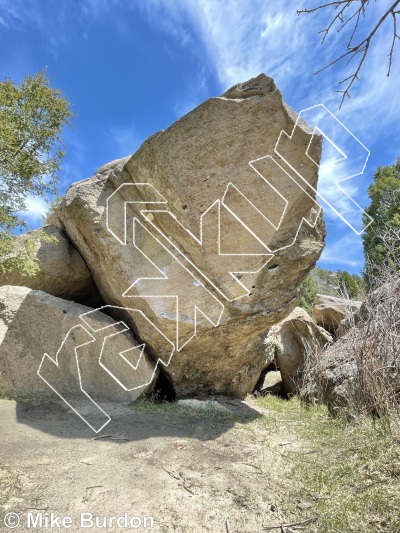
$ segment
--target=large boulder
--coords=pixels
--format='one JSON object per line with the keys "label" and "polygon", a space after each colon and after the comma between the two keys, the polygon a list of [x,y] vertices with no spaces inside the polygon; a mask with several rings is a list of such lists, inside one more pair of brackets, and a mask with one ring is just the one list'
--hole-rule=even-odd
{"label": "large boulder", "polygon": [[278,324],[274,326],[269,330],[264,342],[267,358],[267,365],[274,361],[281,374],[284,390],[286,394],[295,394],[298,390],[299,382],[307,354],[331,344],[333,341],[332,337],[322,328],[316,325],[312,319],[304,309],[297,307],[291,314]]}
{"label": "large boulder", "polygon": [[[160,358],[178,396],[200,393],[220,393],[242,397],[253,389],[266,362],[261,333],[282,319],[299,303],[301,283],[320,255],[323,248],[325,229],[319,205],[314,200],[321,149],[321,139],[285,104],[272,79],[262,75],[257,78],[236,86],[219,97],[209,99],[167,129],[150,137],[132,157],[115,161],[101,168],[92,178],[72,185],[57,213],[60,227],[65,229],[87,264],[104,301],[122,309],[113,311],[113,316],[122,317],[146,344],[155,358]],[[138,324],[126,307],[137,308],[175,345],[176,351],[170,361],[166,357],[166,347],[155,338],[149,323]],[[279,138],[281,157],[274,151]],[[285,161],[298,168],[304,180]]]}
{"label": "large boulder", "polygon": [[[32,276],[23,275],[17,268],[5,273],[0,272],[0,286],[8,285],[23,286],[37,290],[41,290],[49,294],[91,306],[100,306],[101,302],[95,288],[91,274],[79,253],[60,230],[51,224],[39,230],[35,230],[23,236],[33,239],[34,245],[31,258],[37,261],[38,271]],[[49,241],[44,241],[39,238],[43,232]]]}
{"label": "large boulder", "polygon": [[90,403],[82,388],[93,400],[106,401],[130,402],[135,400],[154,383],[157,373],[154,365],[130,332],[107,314],[73,302],[51,296],[41,291],[35,291],[25,287],[3,286],[0,290],[0,395],[24,399],[43,400],[56,397],[54,391],[71,403],[75,402]]}
{"label": "large boulder", "polygon": [[362,302],[360,301],[352,300],[319,294],[317,294],[313,302],[312,313],[314,319],[317,324],[325,329],[332,334],[336,334],[341,322],[342,321],[348,319],[361,308]]}

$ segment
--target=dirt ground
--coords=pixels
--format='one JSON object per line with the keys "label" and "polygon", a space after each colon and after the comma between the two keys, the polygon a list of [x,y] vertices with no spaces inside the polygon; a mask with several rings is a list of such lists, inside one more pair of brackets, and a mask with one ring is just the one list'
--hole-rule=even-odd
{"label": "dirt ground", "polygon": [[[286,504],[291,482],[290,463],[284,459],[288,449],[303,445],[296,434],[287,434],[287,427],[264,423],[270,414],[261,409],[252,397],[244,402],[219,398],[218,403],[230,410],[225,413],[213,408],[202,411],[171,405],[138,404],[134,406],[108,405],[106,409],[113,419],[97,436],[65,405],[56,403],[38,406],[0,399],[0,531],[6,531],[4,520],[9,520],[9,525],[15,525],[15,516],[4,518],[11,512],[19,514],[21,524],[14,531],[143,531],[151,528],[151,522],[143,517],[153,517],[154,531],[162,533],[178,532],[251,533],[262,532],[265,528],[296,520]],[[94,516],[116,518],[112,523],[95,525]],[[81,524],[81,513],[92,513],[93,524],[90,520]],[[50,512],[60,518],[50,523]],[[71,517],[72,523],[62,521],[62,517]],[[117,517],[126,517],[127,521],[117,522]]]}

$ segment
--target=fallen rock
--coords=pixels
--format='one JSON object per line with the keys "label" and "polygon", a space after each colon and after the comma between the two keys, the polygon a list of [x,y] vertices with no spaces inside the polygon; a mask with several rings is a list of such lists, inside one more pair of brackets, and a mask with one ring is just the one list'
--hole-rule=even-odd
{"label": "fallen rock", "polygon": [[[9,396],[17,399],[42,400],[57,398],[54,389],[71,404],[79,403],[91,409],[91,403],[81,389],[95,400],[103,401],[131,402],[152,386],[157,375],[154,364],[129,332],[108,315],[85,306],[24,287],[4,286],[0,288],[0,396]],[[37,373],[39,369],[43,380]]]}
{"label": "fallen rock", "polygon": [[[91,274],[79,253],[55,226],[48,225],[40,230],[55,242],[45,242],[37,238],[32,258],[37,260],[39,271],[33,276],[22,275],[20,271],[14,270],[4,273],[0,273],[0,286],[9,285],[22,286],[37,290],[41,290],[49,294],[87,305],[96,307],[101,305]],[[27,234],[35,238],[39,230],[35,230]]]}
{"label": "fallen rock", "polygon": [[346,337],[346,335],[339,339],[330,347],[325,351],[321,353],[317,361],[313,370],[313,374],[309,377],[301,392],[301,397],[309,403],[324,402],[328,407],[329,411],[333,414],[339,409],[348,408],[349,404],[354,397],[354,380],[357,370],[356,362],[354,354],[360,345],[360,338],[357,338],[356,347],[352,334]]}
{"label": "fallen rock", "polygon": [[356,326],[361,322],[365,321],[368,316],[368,310],[364,302],[362,302],[361,306],[352,313],[348,315],[340,321],[339,325],[335,332],[335,336],[338,338],[343,336],[352,328]]}
{"label": "fallen rock", "polygon": [[316,325],[312,319],[304,309],[297,307],[290,315],[281,322],[270,329],[265,340],[265,347],[267,358],[267,365],[271,364],[271,359],[274,359],[277,367],[279,368],[284,390],[286,394],[294,394],[297,392],[299,380],[307,352],[315,350],[333,342],[332,337],[322,328]]}
{"label": "fallen rock", "polygon": [[332,334],[336,334],[336,333],[341,321],[347,319],[358,310],[359,310],[362,304],[362,301],[349,300],[325,295],[317,294],[314,300],[312,311],[313,317],[316,323]]}
{"label": "fallen rock", "polygon": [[[301,120],[295,128],[297,116],[284,102],[272,79],[262,75],[245,83],[237,85],[219,97],[209,99],[164,131],[152,135],[132,157],[115,161],[103,167],[91,178],[71,186],[56,216],[88,265],[103,300],[122,309],[112,311],[113,316],[124,319],[151,350],[154,357],[164,361],[163,371],[167,373],[179,398],[194,394],[220,394],[242,397],[253,390],[265,363],[262,332],[282,319],[299,303],[301,283],[320,255],[323,248],[325,228],[313,190],[317,185],[318,166],[312,161],[320,161],[321,138]],[[154,338],[154,330],[144,321],[141,325],[125,307],[137,308],[175,345],[176,351],[171,359],[167,358],[165,344]],[[274,150],[279,137],[281,154],[302,171],[303,182]]]}
{"label": "fallen rock", "polygon": [[326,403],[331,413],[341,410],[352,417],[362,414],[385,415],[390,408],[398,405],[400,394],[400,344],[396,341],[400,336],[400,276],[393,274],[391,280],[384,283],[368,295],[360,309],[356,314],[356,320],[351,327],[347,326],[345,331],[332,346],[320,353],[313,363],[301,394],[305,400],[314,403],[320,401]]}

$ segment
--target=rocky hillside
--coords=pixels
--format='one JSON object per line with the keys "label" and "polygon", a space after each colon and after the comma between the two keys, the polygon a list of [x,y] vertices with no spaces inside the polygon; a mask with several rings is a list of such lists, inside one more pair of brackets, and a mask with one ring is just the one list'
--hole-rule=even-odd
{"label": "rocky hillside", "polygon": [[317,288],[318,293],[330,296],[339,296],[339,282],[337,272],[316,267],[310,273],[311,278],[316,282]]}
{"label": "rocky hillside", "polygon": [[362,277],[356,274],[351,274],[346,271],[333,271],[317,267],[310,272],[310,276],[315,283],[317,292],[324,295],[336,297],[344,297],[348,296],[362,299],[365,295],[365,289]]}

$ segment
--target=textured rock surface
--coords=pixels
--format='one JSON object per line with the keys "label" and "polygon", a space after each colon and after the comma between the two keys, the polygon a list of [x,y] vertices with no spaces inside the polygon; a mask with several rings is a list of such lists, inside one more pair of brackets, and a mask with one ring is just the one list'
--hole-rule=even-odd
{"label": "textured rock surface", "polygon": [[281,322],[270,329],[265,340],[267,359],[268,364],[274,359],[281,373],[284,390],[287,394],[291,394],[295,393],[299,375],[304,363],[307,350],[314,350],[318,347],[322,347],[328,344],[332,343],[332,337],[322,328],[316,325],[308,314],[304,309],[298,307],[286,318]]}
{"label": "textured rock surface", "polygon": [[312,311],[313,316],[316,323],[331,333],[335,334],[342,320],[349,318],[355,312],[361,308],[362,301],[348,300],[331,296],[317,294],[314,300]]}
{"label": "textured rock surface", "polygon": [[332,412],[343,407],[349,416],[358,416],[362,413],[382,415],[389,406],[397,405],[400,394],[400,327],[400,276],[393,275],[389,280],[367,295],[366,299],[352,318],[352,325],[346,324],[341,337],[315,360],[302,395],[310,401],[324,401]]}
{"label": "textured rock surface", "polygon": [[257,383],[255,391],[265,395],[269,394],[280,395],[284,393],[281,372],[272,370],[261,374],[259,382]]}
{"label": "textured rock surface", "polygon": [[354,379],[357,368],[354,353],[363,341],[359,338],[352,335],[348,337],[345,335],[337,341],[325,351],[322,354],[315,369],[315,379],[310,381],[304,388],[300,394],[310,402],[323,401],[328,407],[333,414],[338,408],[347,408],[349,404],[354,397]]}
{"label": "textured rock surface", "polygon": [[[252,391],[265,364],[265,355],[261,337],[265,330],[285,317],[299,302],[299,286],[322,252],[325,227],[309,184],[316,188],[318,167],[306,154],[307,146],[314,160],[319,161],[322,141],[304,123],[296,127],[292,140],[284,137],[280,149],[301,171],[307,182],[301,180],[273,150],[282,131],[291,135],[297,116],[283,102],[273,80],[263,75],[231,89],[219,98],[211,98],[167,129],[150,137],[132,157],[113,162],[101,168],[93,178],[72,185],[56,215],[89,267],[102,298],[107,304],[140,309],[178,349],[165,369],[180,397],[194,393],[222,393],[241,397]],[[113,315],[123,317],[145,343],[152,354],[167,363],[165,344],[154,337],[146,322],[139,324],[132,313],[121,310]],[[237,272],[242,285],[230,273]]]}
{"label": "textured rock surface", "polygon": [[[0,274],[0,286],[8,285],[23,286],[43,291],[54,296],[71,300],[91,306],[100,306],[101,303],[96,291],[91,274],[77,250],[73,247],[62,233],[55,226],[47,225],[42,229],[46,235],[56,240],[56,242],[45,242],[37,240],[35,256],[38,262],[39,270],[35,276],[24,276],[18,271],[12,271],[5,274]],[[31,231],[32,236],[38,231]]]}
{"label": "textured rock surface", "polygon": [[[56,397],[51,388],[36,374],[45,352],[54,360],[63,341],[70,332],[58,357],[59,367],[48,360],[43,367],[43,375],[56,391],[68,398],[75,398],[87,402],[80,389],[79,382],[79,373],[82,381],[82,387],[94,399],[101,400],[134,401],[149,385],[141,386],[147,383],[153,374],[154,367],[144,353],[138,365],[138,369],[135,373],[118,354],[123,351],[131,350],[131,356],[125,355],[134,366],[142,350],[135,348],[138,344],[129,332],[116,333],[121,330],[114,319],[98,311],[87,317],[86,323],[81,320],[80,315],[93,311],[91,308],[23,287],[5,286],[0,288],[0,394],[16,397],[41,398]],[[129,392],[123,389],[99,363],[103,339],[112,334],[116,335],[111,339],[111,344],[106,344],[102,354],[102,362],[117,377],[124,380],[125,388],[139,387]],[[79,363],[79,372],[75,357],[75,347]]]}

